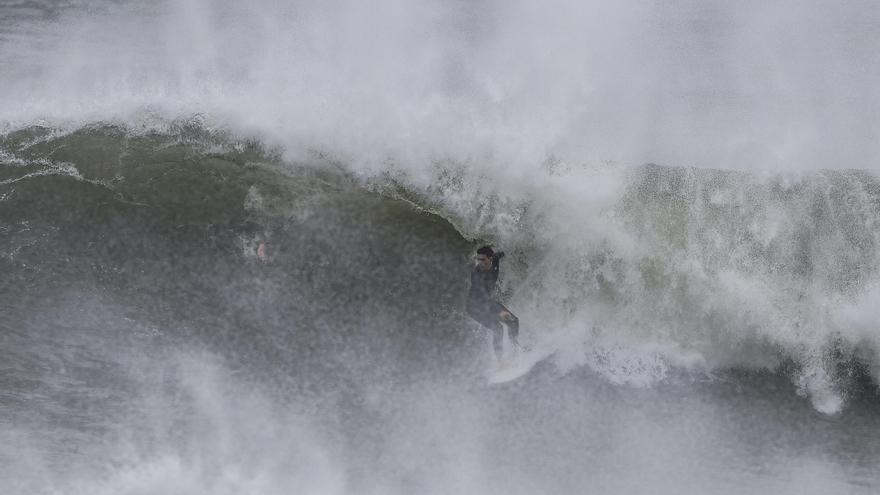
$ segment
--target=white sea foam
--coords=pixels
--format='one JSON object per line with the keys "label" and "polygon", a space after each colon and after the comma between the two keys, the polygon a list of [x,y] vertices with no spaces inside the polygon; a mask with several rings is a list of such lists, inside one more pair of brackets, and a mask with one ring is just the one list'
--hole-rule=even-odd
{"label": "white sea foam", "polygon": [[292,154],[315,147],[363,167],[380,167],[389,158],[419,170],[430,159],[473,160],[491,174],[501,170],[528,179],[549,155],[574,163],[608,160],[764,170],[793,170],[822,167],[877,168],[880,148],[875,138],[878,112],[877,13],[869,1],[804,6],[794,1],[727,3],[580,2],[563,0],[538,5],[528,1],[482,2],[419,1],[249,2],[215,1],[105,2],[93,0],[74,4],[47,21],[10,17],[3,30],[0,114],[5,122],[29,123],[35,119],[88,122],[116,117],[126,120],[144,108],[173,116],[204,112],[222,124],[266,136],[289,147]]}
{"label": "white sea foam", "polygon": [[[109,119],[136,126],[200,114],[205,122],[282,147],[293,159],[312,159],[316,152],[368,178],[391,176],[420,195],[466,234],[514,248],[506,279],[524,321],[538,321],[583,343],[583,361],[600,368],[619,358],[615,373],[630,369],[636,382],[680,360],[713,368],[729,366],[773,367],[789,357],[805,366],[798,386],[812,394],[821,410],[837,410],[832,373],[823,359],[834,336],[863,337],[876,308],[858,287],[875,281],[877,261],[869,248],[877,246],[874,197],[858,179],[843,182],[853,193],[836,202],[821,190],[837,186],[811,170],[828,167],[877,170],[880,155],[876,132],[880,110],[877,11],[870,2],[803,6],[793,1],[658,5],[647,2],[458,2],[422,1],[249,2],[195,0],[152,4],[87,2],[43,23],[29,19],[0,45],[0,115],[8,130],[36,122],[72,127]],[[667,171],[654,183],[627,166],[648,162],[743,170],[752,174],[723,179],[719,188],[710,173],[688,172],[680,180]],[[646,347],[642,358],[610,351],[591,361],[587,349],[619,349],[619,337]],[[826,205],[840,229],[811,214],[817,201]],[[639,201],[638,187],[656,187],[647,203]]]}

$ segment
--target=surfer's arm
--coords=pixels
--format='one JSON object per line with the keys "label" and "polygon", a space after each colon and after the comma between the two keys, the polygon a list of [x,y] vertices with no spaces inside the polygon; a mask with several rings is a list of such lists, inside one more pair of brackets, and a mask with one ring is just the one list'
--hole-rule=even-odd
{"label": "surfer's arm", "polygon": [[504,257],[504,252],[497,252],[492,257],[492,264],[491,268],[490,273],[491,284],[493,288],[499,277],[500,265],[500,259]]}

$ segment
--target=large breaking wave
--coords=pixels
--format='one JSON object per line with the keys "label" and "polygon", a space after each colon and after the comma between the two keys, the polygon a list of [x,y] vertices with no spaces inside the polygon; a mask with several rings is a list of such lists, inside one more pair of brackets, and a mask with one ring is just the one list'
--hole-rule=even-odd
{"label": "large breaking wave", "polygon": [[[707,370],[729,367],[776,369],[793,361],[799,368],[794,381],[822,412],[836,412],[840,407],[850,378],[873,368],[878,349],[873,318],[878,288],[877,229],[880,184],[874,175],[861,171],[825,171],[795,176],[759,176],[741,172],[648,165],[630,168],[606,166],[562,171],[550,168],[546,176],[518,189],[519,196],[503,196],[504,181],[464,175],[451,180],[445,167],[420,193],[471,237],[488,237],[515,248],[521,262],[506,281],[518,306],[528,308],[530,319],[567,335],[564,346],[573,353],[569,362],[604,366],[607,349],[627,348],[623,361],[612,365],[638,371],[637,376],[645,373],[657,378],[666,373],[664,363]],[[606,350],[591,356],[589,349],[598,346]]]}
{"label": "large breaking wave", "polygon": [[[0,484],[11,493],[289,493],[526,493],[553,492],[653,493],[830,492],[875,488],[876,370],[880,185],[878,181],[877,11],[870,2],[829,5],[788,2],[706,3],[455,1],[299,2],[31,0],[0,6],[0,407]],[[524,340],[558,350],[523,380],[507,388],[485,388],[486,337],[461,312],[472,250],[484,241],[505,250],[502,295],[523,322]]]}
{"label": "large breaking wave", "polygon": [[[756,176],[750,173],[648,165],[637,167],[610,165],[577,168],[551,163],[527,184],[505,177],[487,177],[475,168],[449,162],[433,164],[431,178],[415,180],[392,166],[381,175],[354,176],[316,154],[310,166],[291,166],[256,142],[235,140],[225,132],[209,131],[198,120],[172,124],[162,132],[100,126],[59,133],[36,127],[7,135],[4,142],[4,194],[8,232],[36,220],[40,195],[24,192],[35,182],[57,201],[75,201],[68,178],[94,186],[92,194],[108,195],[123,208],[147,210],[156,230],[228,231],[225,249],[239,246],[244,256],[254,256],[255,243],[287,223],[307,220],[319,208],[333,210],[342,206],[324,201],[325,180],[349,182],[352,197],[374,193],[388,201],[450,221],[461,242],[489,241],[510,251],[502,289],[526,323],[526,339],[559,347],[557,362],[562,372],[586,365],[617,383],[649,385],[666,378],[671,368],[706,374],[731,368],[785,370],[821,412],[839,412],[855,377],[871,373],[878,347],[872,322],[877,294],[877,228],[880,185],[873,175],[857,171],[828,171],[798,176]],[[462,255],[422,246],[416,259],[428,264]],[[329,179],[284,179],[294,170],[313,170]],[[5,251],[10,260],[28,244],[11,235]],[[88,225],[108,219],[68,218],[64,221]],[[363,269],[348,262],[344,266],[357,278]],[[352,248],[339,246],[329,251],[341,255]],[[61,219],[45,219],[48,230]],[[431,228],[430,215],[419,229]],[[271,248],[291,242],[275,240]]]}

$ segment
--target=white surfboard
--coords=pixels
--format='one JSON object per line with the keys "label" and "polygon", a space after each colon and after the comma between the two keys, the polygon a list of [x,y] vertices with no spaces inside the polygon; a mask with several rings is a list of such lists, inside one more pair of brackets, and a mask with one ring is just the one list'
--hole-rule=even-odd
{"label": "white surfboard", "polygon": [[489,375],[489,384],[498,384],[512,381],[525,375],[538,363],[554,354],[555,351],[544,349],[533,349],[521,353],[512,358],[508,361],[502,361]]}

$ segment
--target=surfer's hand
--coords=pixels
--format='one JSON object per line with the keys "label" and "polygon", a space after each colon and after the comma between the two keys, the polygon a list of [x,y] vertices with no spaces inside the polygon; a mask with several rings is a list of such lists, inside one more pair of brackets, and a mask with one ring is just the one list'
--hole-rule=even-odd
{"label": "surfer's hand", "polygon": [[500,252],[495,252],[493,256],[494,257],[499,260],[503,258],[506,255],[504,254],[506,253],[498,251]]}
{"label": "surfer's hand", "polygon": [[499,313],[499,317],[500,317],[502,321],[508,321],[512,320],[512,316],[510,312],[506,311],[502,311]]}

